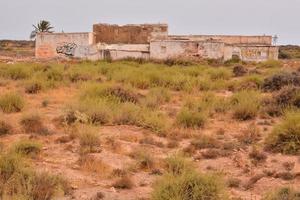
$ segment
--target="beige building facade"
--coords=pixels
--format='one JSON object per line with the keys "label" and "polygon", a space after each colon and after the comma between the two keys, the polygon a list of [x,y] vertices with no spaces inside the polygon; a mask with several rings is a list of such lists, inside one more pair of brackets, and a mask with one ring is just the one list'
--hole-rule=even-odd
{"label": "beige building facade", "polygon": [[115,60],[127,58],[158,59],[180,58],[195,59],[219,59],[228,60],[234,57],[238,57],[242,60],[247,61],[253,61],[257,62],[271,59],[278,60],[278,47],[272,45],[272,36],[244,36],[212,35],[168,35],[168,24],[154,24],[126,25],[122,26],[105,24],[94,24],[92,33],[41,33],[37,35],[36,42],[36,57],[48,59],[55,58],[76,58],[93,60],[110,59]]}

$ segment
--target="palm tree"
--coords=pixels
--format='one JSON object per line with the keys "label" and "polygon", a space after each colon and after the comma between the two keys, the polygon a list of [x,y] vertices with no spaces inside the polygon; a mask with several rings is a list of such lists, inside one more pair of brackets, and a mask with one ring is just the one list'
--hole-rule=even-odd
{"label": "palm tree", "polygon": [[33,26],[35,30],[32,31],[30,35],[30,39],[34,39],[36,37],[37,33],[44,32],[50,33],[54,32],[50,30],[54,28],[54,27],[51,26],[50,22],[45,20],[41,20],[37,25],[33,25]]}

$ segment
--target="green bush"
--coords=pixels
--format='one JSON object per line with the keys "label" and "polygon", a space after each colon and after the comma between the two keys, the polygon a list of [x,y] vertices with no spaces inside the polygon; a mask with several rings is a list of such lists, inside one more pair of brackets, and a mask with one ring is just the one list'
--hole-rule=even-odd
{"label": "green bush", "polygon": [[161,136],[165,136],[167,131],[169,128],[169,123],[165,115],[159,112],[155,111],[150,111],[146,109],[141,109],[140,112],[140,118],[137,123],[136,125],[152,131],[156,133]]}
{"label": "green bush", "polygon": [[25,113],[21,118],[20,123],[26,133],[33,133],[41,135],[49,135],[50,133],[46,127],[45,127],[41,117],[39,114],[35,113]]}
{"label": "green bush", "polygon": [[235,94],[234,94],[232,98],[233,114],[236,119],[243,120],[247,120],[252,119],[256,117],[259,111],[261,105],[261,100],[260,93],[256,91],[241,91]]}
{"label": "green bush", "polygon": [[137,167],[141,169],[150,170],[154,167],[154,160],[152,156],[144,149],[139,149],[137,150],[133,150],[135,151],[131,153],[130,156],[137,161]]}
{"label": "green bush", "polygon": [[41,91],[44,87],[43,82],[39,80],[31,80],[25,83],[25,92],[29,94],[35,94]]}
{"label": "green bush", "polygon": [[22,66],[18,66],[19,65],[15,66],[11,66],[7,68],[9,69],[6,70],[6,76],[11,79],[16,80],[24,79],[29,77],[30,73],[29,72],[26,68],[27,67]]}
{"label": "green bush", "polygon": [[278,68],[282,66],[282,63],[280,61],[276,60],[268,60],[266,61],[265,61],[261,63],[260,62],[260,67],[269,68]]}
{"label": "green bush", "polygon": [[154,89],[150,89],[149,93],[146,95],[145,99],[142,100],[142,105],[143,105],[149,108],[156,108],[165,103],[170,101],[170,94],[168,90],[164,88],[152,88]]}
{"label": "green bush", "polygon": [[215,137],[207,135],[202,134],[198,136],[191,141],[191,145],[195,147],[197,149],[213,148],[217,148],[221,146],[220,145],[218,141]]}
{"label": "green bush", "polygon": [[267,137],[265,143],[267,150],[274,152],[280,152],[286,154],[296,154],[300,153],[300,113],[299,111],[297,112],[290,112],[286,114],[284,120],[279,124],[275,126],[273,130]]}
{"label": "green bush", "polygon": [[16,93],[11,92],[0,96],[0,108],[4,113],[8,113],[19,112],[23,109],[25,104],[24,100],[22,96]]}
{"label": "green bush", "polygon": [[96,152],[99,147],[100,147],[100,143],[99,134],[96,128],[94,127],[87,126],[83,126],[82,128],[81,126],[81,131],[79,136],[81,152],[84,153],[91,153]]}
{"label": "green bush", "polygon": [[207,120],[207,115],[204,113],[203,112],[199,112],[187,109],[188,108],[183,108],[178,114],[176,118],[177,123],[182,126],[186,128],[199,128],[204,126],[204,125]]}
{"label": "green bush", "polygon": [[191,200],[208,199],[221,200],[227,199],[226,193],[224,191],[224,185],[220,179],[217,175],[203,174],[198,173],[189,165],[186,164],[188,163],[182,164],[186,161],[179,160],[177,157],[175,163],[173,158],[171,163],[172,167],[169,168],[169,172],[165,174],[154,184],[154,188],[152,194],[152,200]]}
{"label": "green bush", "polygon": [[170,156],[165,159],[165,166],[168,173],[174,175],[174,176],[181,175],[189,171],[192,171],[194,166],[193,163],[181,154],[179,153],[178,153]]}
{"label": "green bush", "polygon": [[30,140],[24,139],[26,140],[21,140],[15,144],[14,143],[13,150],[14,152],[22,155],[27,156],[35,157],[40,153],[42,149],[42,145],[38,142]]}
{"label": "green bush", "polygon": [[81,100],[88,99],[104,99],[102,98],[108,99],[112,101],[123,102],[129,102],[136,103],[140,100],[138,96],[131,88],[127,87],[123,87],[118,85],[108,84],[88,84],[84,86],[83,91],[81,94]]}

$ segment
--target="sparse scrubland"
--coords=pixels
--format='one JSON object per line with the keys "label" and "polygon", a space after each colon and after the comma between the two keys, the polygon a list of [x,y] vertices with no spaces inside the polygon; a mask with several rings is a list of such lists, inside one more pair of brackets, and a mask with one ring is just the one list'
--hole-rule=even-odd
{"label": "sparse scrubland", "polygon": [[173,60],[159,62],[128,59],[121,61],[103,61],[93,62],[87,61],[25,62],[10,64],[0,63],[0,200],[34,200],[71,199],[90,200],[111,199],[130,200],[134,199],[169,200],[213,200],[236,199],[295,200],[300,198],[300,66],[285,64],[281,61],[268,61],[261,63],[245,63],[238,60],[234,60],[223,63],[211,60],[201,63]]}

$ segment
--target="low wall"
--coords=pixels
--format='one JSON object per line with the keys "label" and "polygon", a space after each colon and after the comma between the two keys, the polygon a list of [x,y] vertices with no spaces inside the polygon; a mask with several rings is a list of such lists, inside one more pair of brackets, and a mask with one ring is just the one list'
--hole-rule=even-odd
{"label": "low wall", "polygon": [[148,43],[153,39],[167,39],[168,35],[168,26],[165,24],[152,24],[130,25],[126,25],[122,26],[106,24],[93,24],[93,30],[95,38],[95,43],[118,44],[144,44]]}
{"label": "low wall", "polygon": [[148,44],[114,44],[110,45],[106,44],[98,44],[97,47],[99,54],[101,59],[107,59],[118,60],[128,58],[136,58],[149,59],[150,57],[150,45]]}
{"label": "low wall", "polygon": [[92,55],[96,53],[94,48],[92,48],[93,40],[93,33],[38,33],[36,39],[36,47],[35,54],[37,58],[45,58],[66,57],[64,58],[71,57],[76,57],[83,58]]}

